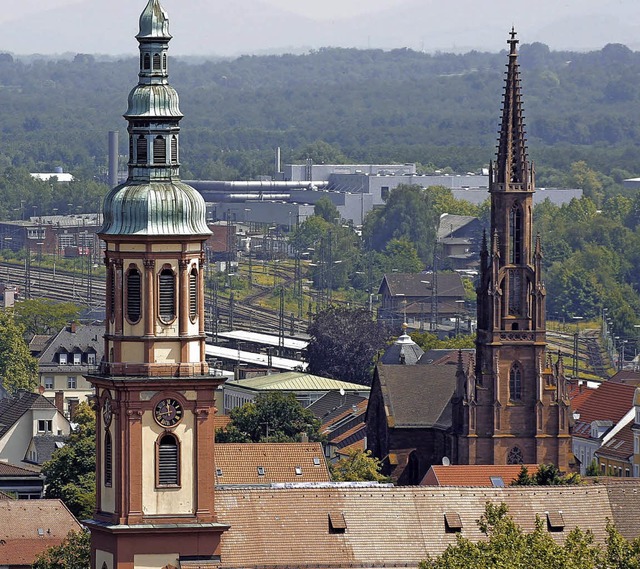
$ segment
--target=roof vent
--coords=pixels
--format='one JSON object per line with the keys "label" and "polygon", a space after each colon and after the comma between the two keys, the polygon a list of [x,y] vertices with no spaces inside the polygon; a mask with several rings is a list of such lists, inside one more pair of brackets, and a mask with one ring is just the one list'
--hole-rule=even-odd
{"label": "roof vent", "polygon": [[314,466],[320,466],[321,462],[319,457],[313,457],[313,462]]}
{"label": "roof vent", "polygon": [[301,476],[303,472],[302,473],[302,468],[300,466],[296,466],[295,468],[295,472],[296,476]]}
{"label": "roof vent", "polygon": [[257,468],[257,472],[259,476],[264,476],[265,474],[265,468],[262,466],[258,466]]}

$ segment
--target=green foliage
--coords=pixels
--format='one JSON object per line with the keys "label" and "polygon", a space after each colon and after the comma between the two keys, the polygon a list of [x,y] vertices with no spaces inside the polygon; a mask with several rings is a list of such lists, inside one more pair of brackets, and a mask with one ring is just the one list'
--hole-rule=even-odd
{"label": "green foliage", "polygon": [[219,430],[216,434],[216,442],[300,442],[302,432],[312,441],[318,441],[322,438],[318,431],[320,427],[320,421],[308,410],[301,406],[292,393],[284,393],[275,392],[258,395],[254,402],[250,402],[231,410],[230,415],[231,422],[225,430]]}
{"label": "green foliage", "polygon": [[96,454],[95,440],[96,432],[95,413],[89,404],[83,402],[78,405],[73,419],[76,426],[63,447],[55,451],[51,459],[43,465],[42,471],[46,478],[46,498],[60,498],[75,516],[81,519],[91,517],[95,508],[95,482]]}
{"label": "green foliage", "polygon": [[31,569],[89,569],[90,565],[90,553],[91,537],[89,531],[71,531],[60,545],[51,547],[46,550],[38,556]]}
{"label": "green foliage", "polygon": [[382,208],[372,210],[366,217],[363,226],[363,239],[366,246],[374,250],[381,251],[385,250],[390,241],[395,239],[409,241],[415,245],[420,259],[425,263],[429,263],[432,258],[438,217],[434,206],[432,193],[416,185],[400,185],[391,192],[387,201]]}
{"label": "green foliage", "polygon": [[27,299],[15,304],[14,311],[16,322],[23,326],[28,338],[36,334],[51,334],[56,332],[69,323],[74,321],[78,318],[80,310],[78,306],[69,302],[57,302],[47,299]]}
{"label": "green foliage", "polygon": [[596,461],[595,457],[587,467],[586,470],[586,476],[592,477],[597,476],[599,475],[599,471],[597,459]]}
{"label": "green foliage", "polygon": [[341,307],[330,307],[317,315],[308,330],[311,337],[307,350],[310,373],[339,380],[367,385],[371,384],[371,374],[374,357],[387,343],[391,336],[389,330],[379,323],[373,321],[369,312],[365,309]]}
{"label": "green foliage", "polygon": [[38,383],[38,367],[37,360],[32,357],[24,338],[24,327],[16,321],[12,312],[8,311],[0,311],[0,376],[3,386],[10,394],[19,389],[34,390]]}
{"label": "green foliage", "polygon": [[304,252],[309,248],[313,248],[316,243],[318,243],[327,232],[332,225],[319,215],[314,215],[309,217],[295,229],[291,233],[289,241],[294,248],[299,251]]}
{"label": "green foliage", "polygon": [[562,485],[575,485],[582,484],[581,478],[577,473],[562,474],[556,466],[552,464],[540,464],[535,473],[530,475],[526,466],[522,466],[518,476],[511,484],[513,486],[526,486],[537,485],[541,486]]}
{"label": "green foliage", "polygon": [[367,481],[386,482],[388,479],[381,472],[382,465],[379,459],[371,455],[371,451],[355,449],[348,453],[348,456],[341,458],[335,463],[330,465],[331,474],[334,481],[342,482],[361,481]]}
{"label": "green foliage", "polygon": [[432,349],[471,349],[475,348],[475,334],[462,334],[454,337],[441,340],[433,333],[426,331],[422,332],[416,331],[410,334],[413,341],[421,347],[425,352]]}
{"label": "green foliage", "polygon": [[488,502],[485,507],[485,512],[478,522],[479,529],[487,538],[474,543],[467,539],[459,536],[455,545],[449,546],[441,556],[424,560],[419,564],[420,569],[494,569],[498,568],[511,569],[623,569],[640,567],[640,538],[630,541],[626,540],[611,524],[607,524],[607,539],[604,545],[596,544],[592,533],[583,531],[578,528],[571,531],[566,537],[563,544],[556,542],[546,528],[545,522],[537,515],[535,529],[530,533],[526,533],[508,514],[508,507],[504,504],[493,504]]}
{"label": "green foliage", "polygon": [[326,197],[323,197],[318,200],[314,206],[314,215],[318,216],[327,222],[331,224],[335,224],[340,220],[340,216],[339,212],[337,208],[330,199]]}

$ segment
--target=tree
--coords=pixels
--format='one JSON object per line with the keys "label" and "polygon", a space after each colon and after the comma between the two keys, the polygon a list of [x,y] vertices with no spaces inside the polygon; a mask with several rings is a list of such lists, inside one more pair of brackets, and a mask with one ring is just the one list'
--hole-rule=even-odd
{"label": "tree", "polygon": [[541,486],[562,485],[574,485],[582,483],[581,477],[577,473],[562,474],[558,468],[552,464],[540,464],[535,473],[530,475],[526,466],[522,466],[518,476],[511,484],[513,486],[526,486],[537,485]]}
{"label": "tree", "polygon": [[15,317],[17,322],[25,327],[26,337],[31,337],[36,334],[50,334],[56,332],[69,323],[77,319],[80,311],[78,306],[70,302],[57,302],[47,299],[42,298],[40,299],[27,299],[15,304],[14,311]]}
{"label": "tree", "polygon": [[96,450],[95,442],[96,430],[95,413],[88,403],[83,402],[78,405],[73,418],[76,426],[63,447],[55,451],[51,459],[43,465],[42,471],[46,478],[46,498],[60,498],[75,516],[81,519],[91,516],[95,507],[95,484]]}
{"label": "tree", "polygon": [[34,390],[38,382],[37,376],[38,368],[37,361],[32,357],[24,338],[24,327],[18,323],[11,312],[4,311],[0,313],[0,376],[3,386],[10,394],[20,389]]}
{"label": "tree", "polygon": [[60,545],[56,546],[50,547],[40,554],[32,566],[32,569],[89,569],[90,565],[90,547],[91,541],[90,532],[86,531],[71,531]]}
{"label": "tree", "polygon": [[342,482],[361,481],[370,481],[383,482],[389,480],[381,472],[382,465],[379,459],[371,455],[371,451],[355,449],[349,452],[347,456],[340,459],[334,464],[330,465],[331,474],[334,481]]}
{"label": "tree", "polygon": [[484,513],[478,522],[478,527],[487,538],[474,543],[464,537],[458,537],[456,544],[448,547],[441,556],[434,559],[430,558],[420,563],[420,569],[465,569],[469,567],[479,569],[501,568],[518,569],[628,569],[640,567],[640,537],[628,542],[610,523],[607,527],[607,537],[605,545],[596,544],[592,533],[575,528],[566,537],[563,544],[556,542],[546,528],[542,519],[537,515],[534,532],[526,533],[508,514],[508,507],[504,504],[494,504],[487,502]]}
{"label": "tree", "polygon": [[366,246],[373,250],[384,251],[390,241],[394,239],[401,239],[411,242],[416,246],[419,257],[424,263],[428,263],[432,258],[435,239],[437,218],[433,200],[435,195],[416,185],[399,185],[391,192],[387,201],[382,208],[373,210],[366,216],[363,227],[363,239]]}
{"label": "tree", "polygon": [[230,411],[230,423],[224,431],[217,431],[216,436],[216,442],[300,442],[303,433],[309,440],[318,441],[323,437],[319,434],[320,422],[308,409],[303,408],[292,393],[284,393],[275,392],[259,395],[254,402],[249,402]]}
{"label": "tree", "polygon": [[374,357],[388,342],[391,337],[390,331],[383,325],[371,319],[371,315],[366,309],[341,307],[331,307],[317,314],[308,331],[311,337],[307,350],[310,373],[340,380],[368,385],[371,383],[371,373]]}
{"label": "tree", "polygon": [[314,215],[320,217],[330,224],[335,224],[340,221],[341,217],[337,208],[329,198],[323,196],[323,197],[318,200],[314,206]]}

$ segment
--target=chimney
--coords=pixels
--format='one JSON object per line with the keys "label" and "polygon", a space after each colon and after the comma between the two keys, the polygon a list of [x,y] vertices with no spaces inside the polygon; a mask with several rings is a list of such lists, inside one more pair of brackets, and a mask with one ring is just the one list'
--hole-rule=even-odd
{"label": "chimney", "polygon": [[64,391],[55,391],[55,396],[54,403],[56,407],[60,413],[64,414]]}
{"label": "chimney", "polygon": [[304,432],[304,431],[300,433],[301,443],[307,443],[309,442],[309,438],[307,432]]}
{"label": "chimney", "polygon": [[75,321],[70,324],[70,332],[74,334],[76,333],[77,329],[77,324]]}

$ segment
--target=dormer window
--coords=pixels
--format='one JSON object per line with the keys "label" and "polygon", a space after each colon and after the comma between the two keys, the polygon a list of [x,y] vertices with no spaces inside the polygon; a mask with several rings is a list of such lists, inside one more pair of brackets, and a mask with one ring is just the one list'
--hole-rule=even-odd
{"label": "dormer window", "polygon": [[59,365],[66,365],[68,360],[67,358],[67,354],[66,352],[62,352],[58,354]]}
{"label": "dormer window", "polygon": [[81,363],[81,353],[79,352],[75,352],[73,355],[73,364],[76,365],[80,365]]}
{"label": "dormer window", "polygon": [[87,356],[87,361],[88,365],[95,365],[96,363],[96,354],[94,353],[88,353]]}

